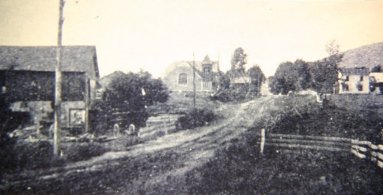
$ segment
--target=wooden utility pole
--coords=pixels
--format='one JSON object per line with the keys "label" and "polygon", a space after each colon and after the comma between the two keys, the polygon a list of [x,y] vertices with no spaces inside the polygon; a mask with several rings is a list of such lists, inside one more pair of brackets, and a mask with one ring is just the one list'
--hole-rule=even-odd
{"label": "wooden utility pole", "polygon": [[56,59],[55,80],[55,86],[54,115],[54,136],[53,141],[54,147],[54,155],[58,156],[59,154],[60,156],[61,148],[61,113],[62,91],[62,74],[61,70],[62,58],[62,29],[64,20],[63,15],[64,3],[65,5],[64,0],[59,0],[59,11],[58,32],[58,36],[56,52]]}
{"label": "wooden utility pole", "polygon": [[195,76],[195,64],[194,51],[193,53],[193,109],[197,108],[196,107],[196,91]]}
{"label": "wooden utility pole", "polygon": [[90,127],[89,120],[89,114],[90,98],[90,81],[88,75],[89,74],[85,74],[85,95],[84,99],[85,107],[85,133],[88,133],[89,131],[89,125]]}
{"label": "wooden utility pole", "polygon": [[195,128],[196,124],[196,120],[195,118],[197,113],[196,110],[196,91],[195,76],[195,62],[194,51],[193,53],[193,125]]}

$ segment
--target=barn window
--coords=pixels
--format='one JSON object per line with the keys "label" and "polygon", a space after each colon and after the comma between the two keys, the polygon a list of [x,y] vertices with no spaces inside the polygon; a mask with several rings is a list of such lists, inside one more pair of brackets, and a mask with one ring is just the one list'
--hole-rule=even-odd
{"label": "barn window", "polygon": [[180,75],[179,73],[178,83],[182,85],[183,84],[187,84],[187,74],[185,73],[181,73]]}

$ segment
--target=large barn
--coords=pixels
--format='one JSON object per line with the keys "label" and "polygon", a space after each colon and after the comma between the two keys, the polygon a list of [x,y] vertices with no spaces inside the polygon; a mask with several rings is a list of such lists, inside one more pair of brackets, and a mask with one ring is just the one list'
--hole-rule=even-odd
{"label": "large barn", "polygon": [[[54,101],[55,86],[56,46],[0,46],[0,94],[7,102],[11,103],[11,109],[14,111],[29,112],[34,120],[40,120],[53,112],[52,106]],[[97,83],[99,78],[96,50],[95,46],[64,46],[62,60],[62,82],[62,118],[61,122],[63,127],[83,127],[86,119],[87,113],[86,105],[96,98]]]}

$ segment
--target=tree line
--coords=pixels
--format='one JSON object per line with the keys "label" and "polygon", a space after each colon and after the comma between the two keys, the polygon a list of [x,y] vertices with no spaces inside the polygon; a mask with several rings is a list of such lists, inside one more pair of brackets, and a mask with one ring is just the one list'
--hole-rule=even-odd
{"label": "tree line", "polygon": [[290,91],[294,92],[304,90],[311,89],[319,93],[332,93],[337,84],[337,65],[342,59],[342,54],[334,54],[324,59],[313,62],[307,62],[303,60],[299,59],[294,62],[284,62],[279,65],[274,75],[269,78],[269,85],[270,91],[274,94],[286,94]]}

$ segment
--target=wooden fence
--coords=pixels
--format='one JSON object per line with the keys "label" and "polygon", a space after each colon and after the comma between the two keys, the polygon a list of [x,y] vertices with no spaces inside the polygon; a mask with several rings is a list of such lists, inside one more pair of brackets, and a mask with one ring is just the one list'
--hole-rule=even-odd
{"label": "wooden fence", "polygon": [[357,156],[357,157],[365,159],[369,159],[371,161],[375,163],[381,168],[383,168],[383,145],[375,145],[368,141],[365,141],[351,140],[352,146],[351,148],[351,152]]}
{"label": "wooden fence", "polygon": [[261,153],[263,153],[264,147],[271,146],[277,147],[285,149],[292,151],[295,149],[303,149],[322,150],[336,152],[350,152],[356,156],[363,159],[367,159],[371,161],[381,168],[383,168],[383,145],[375,145],[368,141],[361,141],[348,138],[336,137],[314,136],[295,135],[285,134],[266,134],[264,128],[261,131]]}

